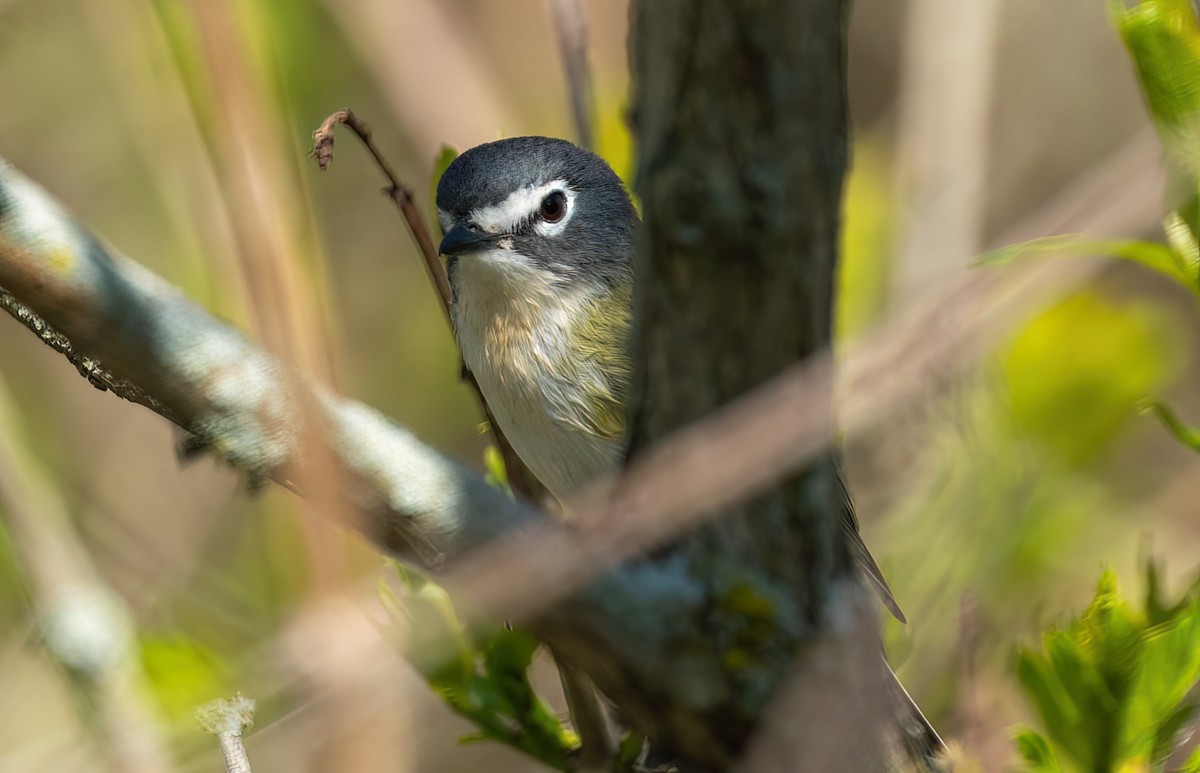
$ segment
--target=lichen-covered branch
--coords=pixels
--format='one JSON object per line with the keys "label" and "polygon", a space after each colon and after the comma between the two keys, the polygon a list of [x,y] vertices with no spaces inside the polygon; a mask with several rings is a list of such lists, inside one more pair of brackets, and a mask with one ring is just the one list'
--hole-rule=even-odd
{"label": "lichen-covered branch", "polygon": [[114,252],[78,225],[46,193],[10,166],[0,162],[0,288],[4,288],[5,308],[78,363],[85,362],[90,381],[151,408],[196,436],[199,442],[256,480],[272,479],[303,492],[327,477],[314,468],[327,456],[310,445],[315,437],[323,439],[340,465],[340,496],[347,506],[340,516],[397,555],[434,567],[532,517],[532,511],[516,504],[473,474],[435,452],[373,410],[310,385],[283,364],[189,301],[176,289],[137,264]]}
{"label": "lichen-covered branch", "polygon": [[63,355],[90,384],[102,391],[109,391],[131,402],[142,405],[172,421],[179,423],[170,410],[130,382],[117,378],[98,361],[76,351],[68,339],[10,293],[0,287],[0,307],[28,329],[46,345]]}

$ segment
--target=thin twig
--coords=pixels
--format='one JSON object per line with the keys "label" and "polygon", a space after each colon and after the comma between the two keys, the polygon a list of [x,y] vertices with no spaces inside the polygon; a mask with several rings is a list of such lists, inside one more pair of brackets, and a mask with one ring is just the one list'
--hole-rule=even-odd
{"label": "thin twig", "polygon": [[587,60],[587,42],[588,36],[587,17],[582,0],[551,0],[551,10],[563,65],[578,143],[585,148],[594,149],[593,122],[593,92],[591,75]]}
{"label": "thin twig", "polygon": [[[313,134],[313,145],[310,155],[315,158],[320,168],[325,171],[333,159],[334,129],[339,124],[344,124],[353,131],[370,153],[381,171],[390,183],[384,191],[397,206],[421,252],[428,273],[440,297],[444,314],[452,328],[452,292],[446,271],[434,246],[428,229],[414,201],[411,188],[402,182],[391,166],[374,145],[369,127],[348,108],[337,111],[329,116]],[[544,498],[544,488],[516,453],[499,426],[473,374],[464,365],[463,376],[474,391],[503,458],[509,484],[516,493],[533,502],[537,502]]]}
{"label": "thin twig", "polygon": [[381,154],[373,142],[371,132],[368,125],[347,108],[338,111],[329,116],[313,134],[313,147],[311,153],[322,170],[326,170],[333,159],[334,129],[336,125],[343,124],[353,131],[372,156],[376,164],[389,182],[389,187],[384,190],[397,206],[421,252],[428,273],[439,295],[447,321],[451,320],[452,293],[448,278],[431,238],[430,233],[414,202],[412,189],[401,181],[390,164]]}
{"label": "thin twig", "polygon": [[197,708],[195,714],[204,731],[217,736],[227,773],[253,773],[243,742],[243,732],[253,725],[253,719],[256,706],[255,701],[238,694],[229,699],[220,699],[212,701]]}

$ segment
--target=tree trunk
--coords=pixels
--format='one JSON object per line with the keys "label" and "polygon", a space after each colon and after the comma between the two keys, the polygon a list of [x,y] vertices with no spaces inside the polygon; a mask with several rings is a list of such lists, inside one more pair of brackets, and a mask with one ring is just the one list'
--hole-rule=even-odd
{"label": "tree trunk", "polygon": [[[766,381],[790,365],[828,348],[842,185],[847,153],[844,1],[834,0],[641,0],[633,9],[634,121],[640,159],[636,185],[645,219],[637,265],[636,344],[638,371],[632,417],[632,455]],[[879,645],[840,523],[845,496],[832,458],[781,481],[768,492],[722,513],[719,519],[621,571],[647,589],[646,609],[605,609],[600,585],[580,599],[576,617],[590,635],[572,630],[566,652],[581,653],[598,683],[654,742],[657,753],[676,759],[686,771],[727,770],[739,758],[789,673],[808,681],[815,694],[790,698],[788,729],[804,758],[784,758],[780,770],[878,770],[881,670]]]}

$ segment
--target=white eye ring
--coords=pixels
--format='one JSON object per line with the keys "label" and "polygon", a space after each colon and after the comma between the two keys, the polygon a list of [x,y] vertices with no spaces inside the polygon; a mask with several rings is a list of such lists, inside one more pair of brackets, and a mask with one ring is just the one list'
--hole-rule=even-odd
{"label": "white eye ring", "polygon": [[[543,197],[539,201],[534,214],[533,230],[543,236],[554,236],[560,233],[565,229],[573,214],[576,194],[571,188],[553,188]],[[546,204],[553,199],[558,201],[558,216],[555,220],[547,217]]]}
{"label": "white eye ring", "polygon": [[[576,194],[564,179],[556,179],[540,185],[524,187],[513,192],[501,202],[480,208],[470,213],[470,219],[479,229],[492,234],[512,233],[532,222],[536,233],[552,236],[562,230],[572,215],[573,203]],[[557,222],[544,221],[541,216],[541,207],[546,198],[557,191],[565,197],[565,213]]]}

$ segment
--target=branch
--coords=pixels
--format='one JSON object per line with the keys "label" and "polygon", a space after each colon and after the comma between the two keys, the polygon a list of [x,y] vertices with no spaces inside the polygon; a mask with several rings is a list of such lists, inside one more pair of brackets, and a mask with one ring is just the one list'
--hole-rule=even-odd
{"label": "branch", "polygon": [[88,382],[101,391],[108,391],[128,401],[141,405],[178,424],[178,420],[168,408],[130,382],[116,377],[98,361],[76,351],[69,340],[11,294],[0,286],[0,307],[37,336],[43,343],[64,356]]}
{"label": "branch", "polygon": [[342,467],[344,512],[328,514],[347,521],[392,553],[432,568],[529,519],[533,514],[461,467],[436,453],[371,409],[311,385],[234,330],[212,318],[151,272],[111,251],[74,223],[43,191],[6,164],[0,163],[0,285],[32,315],[70,342],[72,351],[100,361],[113,382],[137,384],[137,394],[153,395],[153,400],[141,402],[199,438],[206,446],[257,481],[271,479],[305,492],[329,477],[318,469],[322,454],[305,444],[308,429],[317,429]]}
{"label": "branch", "polygon": [[594,149],[593,92],[591,75],[587,60],[587,41],[588,37],[587,16],[582,0],[551,0],[551,10],[567,85],[573,120],[578,144],[585,148]]}
{"label": "branch", "polygon": [[243,742],[243,733],[252,726],[256,705],[255,701],[236,694],[233,698],[214,700],[196,709],[195,716],[205,731],[217,736],[227,773],[253,773]]}

